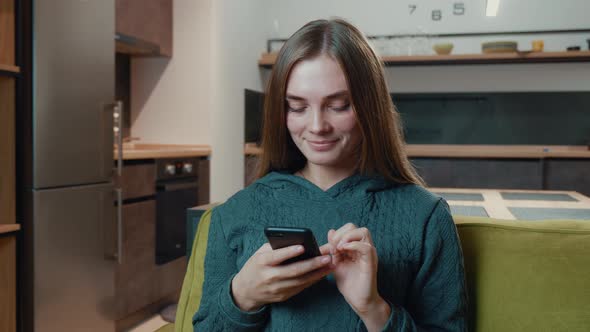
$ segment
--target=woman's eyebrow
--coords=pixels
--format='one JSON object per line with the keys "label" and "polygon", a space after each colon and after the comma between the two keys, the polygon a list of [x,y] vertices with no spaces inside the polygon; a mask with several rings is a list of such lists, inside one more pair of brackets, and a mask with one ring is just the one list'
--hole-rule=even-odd
{"label": "woman's eyebrow", "polygon": [[329,95],[323,98],[326,99],[336,99],[344,97],[348,97],[349,95],[349,94],[348,90],[342,90],[335,93]]}
{"label": "woman's eyebrow", "polygon": [[[336,92],[324,97],[323,99],[326,100],[332,99],[336,99],[349,96],[349,94],[348,90],[343,90]],[[290,94],[287,94],[286,97],[287,100],[300,101],[305,101],[306,99],[302,97]]]}
{"label": "woman's eyebrow", "polygon": [[306,99],[302,97],[297,96],[289,94],[287,94],[286,97],[287,100],[301,101],[305,101]]}

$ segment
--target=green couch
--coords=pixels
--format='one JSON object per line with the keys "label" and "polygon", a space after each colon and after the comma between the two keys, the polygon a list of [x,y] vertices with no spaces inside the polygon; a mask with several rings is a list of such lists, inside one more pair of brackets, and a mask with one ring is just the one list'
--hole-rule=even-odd
{"label": "green couch", "polygon": [[[464,252],[467,283],[469,291],[471,331],[590,331],[590,221],[557,220],[533,221],[513,221],[485,218],[454,216]],[[203,268],[211,211],[209,210],[202,215],[196,229],[187,272],[184,281],[176,315],[176,325],[169,324],[158,331],[169,331],[184,332],[193,331],[191,320],[199,306],[203,279]]]}

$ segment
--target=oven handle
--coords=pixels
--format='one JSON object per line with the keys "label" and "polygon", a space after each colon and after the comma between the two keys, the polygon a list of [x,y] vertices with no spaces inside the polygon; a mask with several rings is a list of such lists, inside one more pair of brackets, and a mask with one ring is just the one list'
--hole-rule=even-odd
{"label": "oven handle", "polygon": [[171,191],[182,190],[187,189],[198,188],[198,182],[196,181],[193,181],[189,182],[177,183],[161,184],[157,185],[157,190],[160,191]]}

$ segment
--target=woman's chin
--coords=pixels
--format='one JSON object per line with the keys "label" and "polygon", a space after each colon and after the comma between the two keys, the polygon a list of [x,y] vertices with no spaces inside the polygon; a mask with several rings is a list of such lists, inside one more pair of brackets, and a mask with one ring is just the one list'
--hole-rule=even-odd
{"label": "woman's chin", "polygon": [[340,155],[336,155],[332,153],[325,153],[327,152],[319,153],[316,152],[312,153],[308,153],[304,155],[309,163],[319,166],[325,166],[330,167],[337,166],[341,166],[347,162]]}

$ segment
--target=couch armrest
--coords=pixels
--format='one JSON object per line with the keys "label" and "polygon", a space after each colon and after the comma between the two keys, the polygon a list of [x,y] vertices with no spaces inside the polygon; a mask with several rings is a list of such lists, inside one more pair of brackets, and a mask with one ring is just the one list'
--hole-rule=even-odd
{"label": "couch armrest", "polygon": [[199,222],[203,214],[208,210],[220,204],[218,203],[210,203],[212,204],[203,205],[187,209],[186,232],[186,252],[187,260],[189,259],[191,254],[195,236],[197,231]]}

